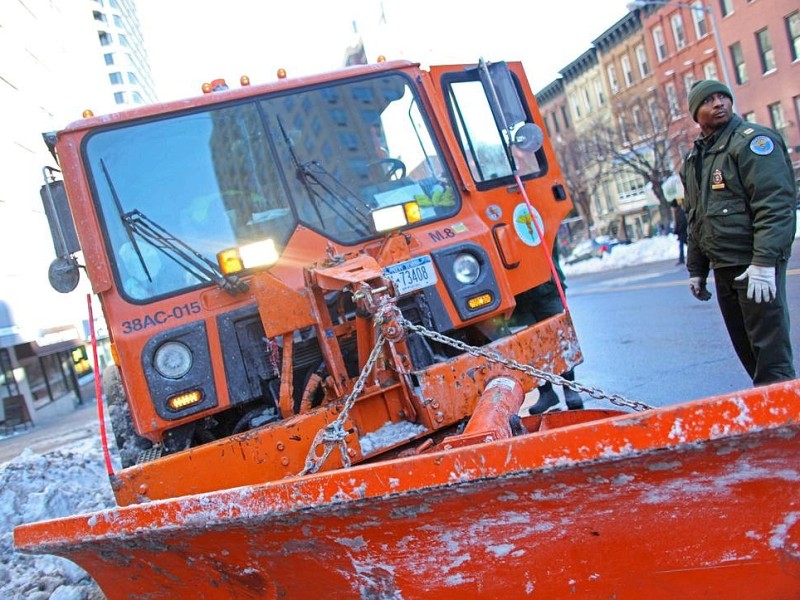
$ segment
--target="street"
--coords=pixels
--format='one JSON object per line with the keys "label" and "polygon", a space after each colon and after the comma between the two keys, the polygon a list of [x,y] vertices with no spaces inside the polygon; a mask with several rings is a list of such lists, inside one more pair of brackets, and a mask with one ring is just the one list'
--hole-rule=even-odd
{"label": "street", "polygon": [[[688,291],[688,275],[683,265],[675,265],[674,261],[662,261],[611,271],[575,276],[567,280],[567,297],[585,359],[584,364],[576,368],[576,380],[582,384],[644,402],[654,407],[735,391],[752,385],[732,348],[715,297],[708,302],[697,301]],[[795,369],[800,372],[800,243],[796,239],[787,276],[787,292],[793,318],[792,329]],[[714,294],[714,286],[710,279],[709,288]],[[606,405],[590,402],[589,406]]]}
{"label": "street", "polygon": [[[585,359],[584,363],[576,368],[576,378],[579,383],[654,406],[661,406],[749,388],[751,384],[732,349],[716,301],[698,302],[689,293],[685,267],[670,260],[568,278],[567,296]],[[17,435],[0,440],[0,463],[10,460],[27,448],[43,453],[92,435],[98,435],[97,414],[91,401],[66,417],[56,417]],[[787,278],[787,288],[793,316],[800,314],[800,243],[796,240]],[[796,370],[800,373],[800,316],[792,321],[793,344]],[[608,401],[589,399],[586,407],[609,407]]]}

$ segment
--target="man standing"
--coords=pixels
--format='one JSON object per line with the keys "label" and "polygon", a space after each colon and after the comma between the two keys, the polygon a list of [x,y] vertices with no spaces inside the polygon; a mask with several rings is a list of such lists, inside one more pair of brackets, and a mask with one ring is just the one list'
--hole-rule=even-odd
{"label": "man standing", "polygon": [[706,301],[712,296],[705,286],[709,270],[713,267],[719,306],[736,353],[756,386],[794,378],[788,305],[786,298],[786,269],[796,228],[795,200],[796,188],[788,152],[780,135],[766,127],[744,121],[733,112],[731,90],[717,80],[700,80],[691,88],[688,98],[690,113],[702,131],[685,159],[681,174],[685,192],[688,233],[687,267],[690,277],[690,290],[697,299]]}
{"label": "man standing", "polygon": [[[520,294],[516,298],[517,304],[511,320],[512,324],[519,325],[525,325],[543,320],[564,311],[564,307],[555,281],[551,276],[550,280]],[[539,396],[536,402],[528,408],[529,415],[540,414],[558,405],[559,399],[551,383],[546,381],[538,388]],[[576,410],[585,408],[580,393],[566,386],[562,386],[565,402],[569,410]],[[553,249],[552,258],[556,272],[563,291],[566,290],[565,278],[560,265],[558,243],[556,238]],[[559,376],[568,381],[575,381],[574,369],[570,369]]]}
{"label": "man standing", "polygon": [[685,264],[685,245],[687,241],[687,220],[685,212],[683,208],[676,199],[673,199],[669,205],[673,208],[674,220],[674,233],[677,235],[679,244],[679,259],[677,264]]}

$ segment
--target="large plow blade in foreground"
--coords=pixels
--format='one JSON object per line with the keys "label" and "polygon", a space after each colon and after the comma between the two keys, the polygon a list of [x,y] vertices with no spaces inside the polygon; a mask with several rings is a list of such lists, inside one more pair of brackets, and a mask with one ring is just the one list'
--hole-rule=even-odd
{"label": "large plow blade in foreground", "polygon": [[63,555],[87,569],[110,598],[511,598],[795,598],[800,596],[800,382],[796,381],[654,410],[568,425],[572,412],[522,419],[529,433],[511,438],[259,485],[132,506],[16,528],[15,540],[19,549]]}

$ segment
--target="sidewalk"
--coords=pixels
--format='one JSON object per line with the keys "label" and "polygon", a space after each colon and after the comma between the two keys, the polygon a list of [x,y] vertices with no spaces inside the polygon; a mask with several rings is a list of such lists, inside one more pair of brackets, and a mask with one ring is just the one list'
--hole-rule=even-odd
{"label": "sidewalk", "polygon": [[0,463],[5,463],[19,455],[28,447],[39,455],[59,448],[66,444],[93,436],[99,436],[99,428],[97,414],[96,403],[92,397],[91,401],[85,402],[67,415],[57,415],[44,419],[38,424],[25,430],[20,430],[15,433],[0,439]]}

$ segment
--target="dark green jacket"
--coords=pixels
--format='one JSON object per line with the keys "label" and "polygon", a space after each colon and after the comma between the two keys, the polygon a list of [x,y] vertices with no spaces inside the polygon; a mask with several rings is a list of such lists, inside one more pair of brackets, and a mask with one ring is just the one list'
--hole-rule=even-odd
{"label": "dark green jacket", "polygon": [[681,176],[684,187],[688,230],[687,267],[691,276],[706,277],[710,268],[755,265],[772,266],[789,257],[796,227],[796,186],[791,163],[785,144],[779,134],[764,126],[743,121],[738,115],[733,115],[731,122],[723,129],[706,138],[698,138],[684,161]]}

